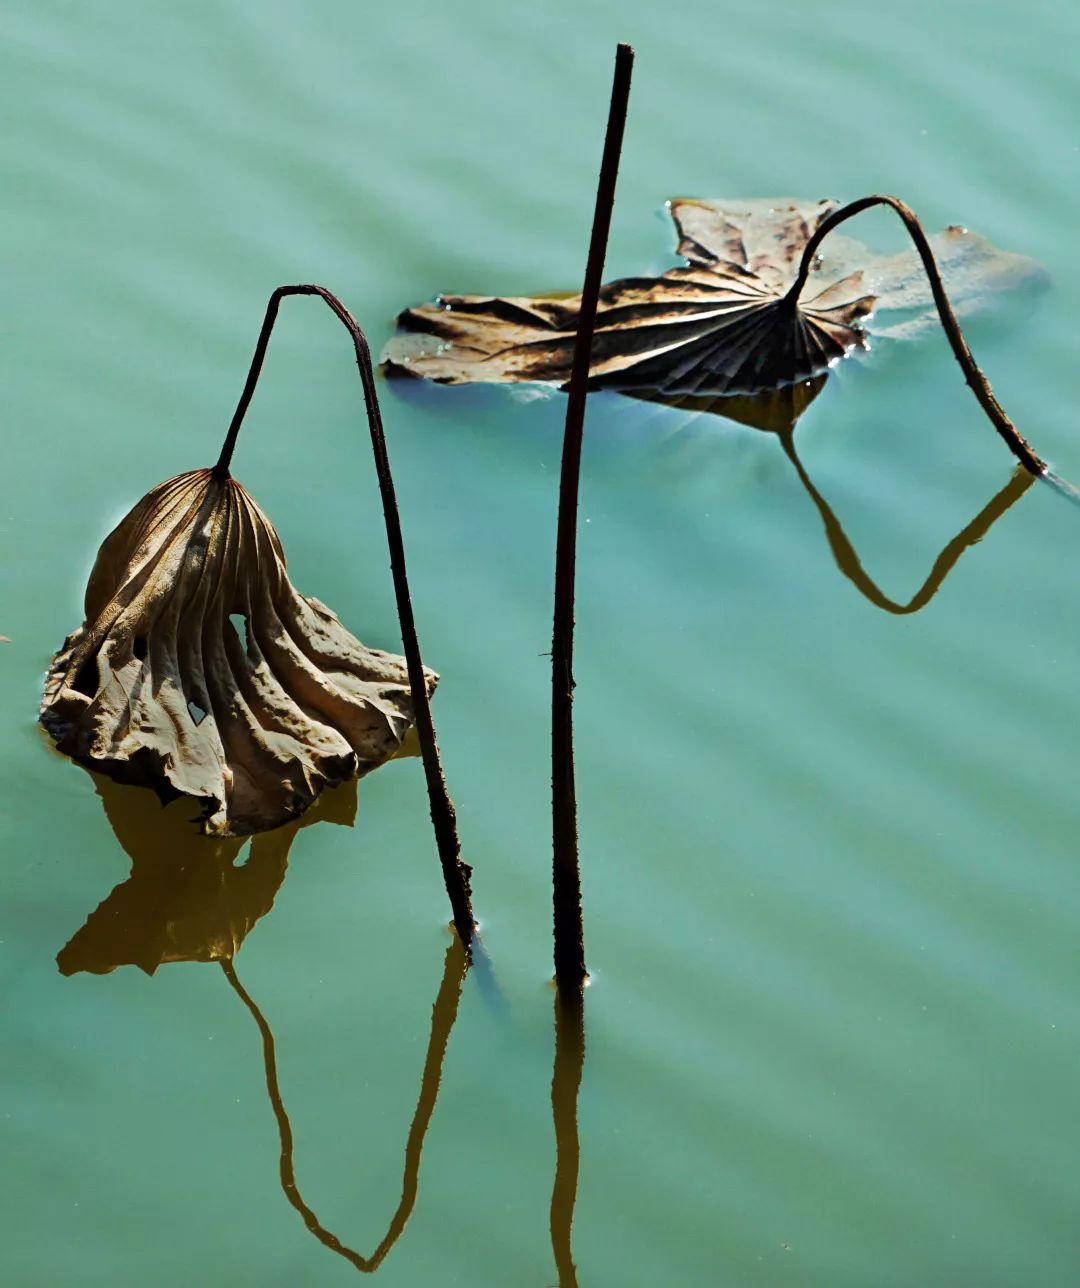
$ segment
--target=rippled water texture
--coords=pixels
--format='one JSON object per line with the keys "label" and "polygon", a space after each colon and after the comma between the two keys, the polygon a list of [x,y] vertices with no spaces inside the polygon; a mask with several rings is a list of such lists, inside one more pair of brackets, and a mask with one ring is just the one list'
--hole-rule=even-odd
{"label": "rippled water texture", "polygon": [[[554,1242],[547,713],[554,508],[564,400],[491,390],[382,386],[425,658],[443,674],[434,708],[500,995],[454,959],[418,761],[392,762],[310,820],[241,849],[189,842],[184,818],[57,758],[34,725],[44,667],[81,615],[82,587],[101,536],[154,483],[215,459],[273,286],[315,280],[340,292],[380,348],[399,309],[440,291],[522,293],[580,288],[615,42],[633,42],[638,58],[607,275],[652,271],[672,262],[666,198],[786,193],[810,199],[896,191],[935,229],[959,222],[1048,268],[1051,289],[1016,292],[970,326],[973,349],[1019,426],[1063,475],[1080,480],[1076,411],[1080,147],[1074,71],[1080,13],[1065,4],[864,3],[458,4],[12,2],[0,56],[5,186],[3,588],[0,604],[3,1051],[0,1110],[5,1168],[0,1280],[17,1286],[343,1285],[377,1258],[385,1288],[563,1286],[612,1287],[1066,1285],[1077,1280],[1080,849],[1077,794],[1080,513],[1042,485],[1024,489],[936,332],[846,362],[798,422],[796,466],[775,434],[605,393],[590,400],[582,494],[576,713],[589,967],[578,1194],[571,1255],[565,1237],[579,1038],[564,1022],[556,1100],[563,1145]],[[234,464],[278,528],[296,587],[332,606],[368,645],[399,649],[379,507],[348,338],[316,301],[287,301]],[[885,213],[851,227],[882,252],[904,247]]]}

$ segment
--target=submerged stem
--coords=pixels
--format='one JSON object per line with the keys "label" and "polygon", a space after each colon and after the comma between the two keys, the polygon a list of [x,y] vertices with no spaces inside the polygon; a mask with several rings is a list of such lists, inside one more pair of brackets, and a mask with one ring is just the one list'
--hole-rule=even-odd
{"label": "submerged stem", "polygon": [[560,988],[579,990],[586,977],[583,936],[573,738],[573,646],[578,500],[585,411],[593,336],[624,132],[634,55],[631,47],[621,43],[617,48],[613,84],[587,264],[578,319],[565,423],[558,509],[552,655],[552,757],[554,972]]}
{"label": "submerged stem", "polygon": [[393,582],[412,699],[414,715],[427,786],[432,821],[455,928],[466,951],[470,951],[476,934],[471,898],[471,867],[462,860],[455,810],[443,774],[409,590],[401,525],[367,340],[355,319],[338,298],[320,285],[304,284],[279,286],[271,295],[245,384],[214,471],[215,478],[227,480],[239,431],[258,382],[280,303],[286,296],[307,295],[321,298],[350,333],[363,389],[371,440],[384,515]]}
{"label": "submerged stem", "polygon": [[879,205],[890,207],[899,215],[916,247],[929,280],[936,308],[952,350],[975,396],[997,431],[1014,455],[1031,473],[1048,481],[1075,501],[1080,500],[1080,495],[1074,487],[1052,472],[1022,435],[998,401],[987,378],[975,362],[948,297],[928,239],[917,216],[904,202],[894,196],[877,194],[861,198],[831,213],[818,226],[805,246],[797,276],[786,298],[794,307],[806,283],[822,241],[837,226],[868,208]]}

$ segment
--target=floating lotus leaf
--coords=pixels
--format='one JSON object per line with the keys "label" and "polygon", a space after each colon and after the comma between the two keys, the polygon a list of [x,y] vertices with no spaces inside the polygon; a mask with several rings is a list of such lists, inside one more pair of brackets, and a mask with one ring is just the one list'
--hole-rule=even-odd
{"label": "floating lotus leaf", "polygon": [[[117,781],[148,784],[166,801],[181,794],[203,802],[202,830],[209,835],[234,836],[269,830],[303,813],[325,787],[378,767],[397,752],[413,720],[405,659],[363,646],[325,605],[299,594],[290,583],[280,540],[268,519],[241,484],[205,469],[182,474],[156,487],[136,505],[102,544],[85,594],[85,624],[67,639],[49,670],[40,718],[62,752]],[[427,672],[429,693],[438,678]]]}
{"label": "floating lotus leaf", "polygon": [[[835,201],[762,200],[718,201],[676,200],[668,204],[679,236],[678,252],[688,262],[657,277],[623,278],[607,284],[601,290],[590,369],[592,386],[649,393],[670,401],[762,392],[815,377],[866,342],[870,314],[884,310],[922,311],[889,332],[914,335],[930,318],[931,295],[914,252],[882,257],[850,238],[830,237],[797,302],[787,297],[809,237],[838,205]],[[565,386],[569,379],[581,297],[502,297],[445,295],[400,314],[402,333],[390,340],[381,357],[388,374],[417,376],[443,383],[535,381]],[[950,228],[930,239],[955,300],[964,312],[987,293],[1043,273],[1031,260],[995,250],[986,240],[961,228]]]}

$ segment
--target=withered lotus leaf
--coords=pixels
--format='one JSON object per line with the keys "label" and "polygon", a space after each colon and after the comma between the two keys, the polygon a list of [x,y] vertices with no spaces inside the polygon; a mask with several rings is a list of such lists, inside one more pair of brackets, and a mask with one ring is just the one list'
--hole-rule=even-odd
{"label": "withered lotus leaf", "polygon": [[[202,830],[210,836],[244,835],[273,828],[303,813],[325,787],[373,769],[395,754],[412,723],[412,705],[404,658],[363,646],[321,602],[299,594],[288,579],[282,545],[268,518],[239,483],[201,468],[155,486],[117,526],[101,545],[86,591],[84,624],[67,639],[49,670],[40,717],[62,752],[118,781],[151,785],[165,801],[181,794],[203,802]],[[427,672],[429,693],[438,676]]]}
{"label": "withered lotus leaf", "polygon": [[[661,399],[753,394],[814,377],[857,348],[865,347],[869,317],[878,310],[922,311],[890,334],[913,334],[933,316],[930,293],[914,252],[882,257],[849,237],[830,236],[797,302],[788,298],[806,244],[821,222],[839,206],[835,201],[806,202],[794,199],[675,200],[667,204],[679,235],[678,252],[687,262],[656,277],[630,277],[609,282],[601,290],[590,369],[592,386],[658,394]],[[444,295],[399,315],[400,334],[390,340],[381,357],[387,374],[421,377],[443,383],[531,381],[566,386],[570,372],[581,297],[515,297]],[[988,291],[1005,288],[1042,271],[1032,261],[998,251],[978,235],[954,226],[930,239],[961,313]]]}

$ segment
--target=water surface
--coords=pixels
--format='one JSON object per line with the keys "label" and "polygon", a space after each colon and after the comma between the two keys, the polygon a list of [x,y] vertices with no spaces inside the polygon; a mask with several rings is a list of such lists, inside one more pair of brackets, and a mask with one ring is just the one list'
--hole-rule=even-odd
{"label": "water surface", "polygon": [[[607,268],[613,277],[670,263],[669,196],[901,194],[934,229],[958,221],[1048,266],[1054,285],[974,322],[970,339],[1007,409],[1062,474],[1080,479],[1080,441],[1074,423],[1080,167],[1074,65],[1080,18],[1063,5],[787,3],[444,5],[143,4],[15,0],[4,46],[5,443],[2,614],[4,911],[0,914],[4,1047],[0,1105],[6,1159],[2,1278],[16,1285],[346,1284],[358,1269],[318,1240],[281,1193],[278,1128],[265,1083],[263,1032],[215,962],[62,975],[54,958],[131,869],[135,805],[104,803],[89,775],[53,755],[34,724],[43,670],[80,613],[84,581],[102,535],[156,481],[214,460],[272,287],[315,280],[339,292],[381,346],[399,308],[440,291],[534,292],[580,285],[615,41],[637,47],[634,91]],[[582,499],[576,705],[590,988],[574,1253],[581,1285],[1066,1285],[1076,1282],[1078,1063],[1078,513],[1042,486],[1015,499],[918,613],[883,612],[837,569],[820,514],[774,435],[605,394],[590,401]],[[554,1169],[546,700],[561,398],[388,386],[383,397],[425,658],[443,674],[434,709],[503,1005],[466,978],[443,1057],[409,1222],[377,1272],[385,1287],[548,1285],[557,1281],[548,1220]],[[341,1242],[368,1258],[392,1226],[446,998],[455,984],[419,763],[401,760],[361,782],[354,824],[317,820],[251,856],[273,908],[245,932],[235,977],[272,1031],[302,1198]],[[906,604],[947,544],[1010,482],[1013,464],[967,392],[940,334],[845,365],[798,424],[799,459],[883,595]],[[369,645],[399,646],[377,495],[346,336],[316,301],[287,302],[234,468],[280,529],[296,586],[330,604]],[[903,246],[885,214],[857,230],[882,250]]]}

